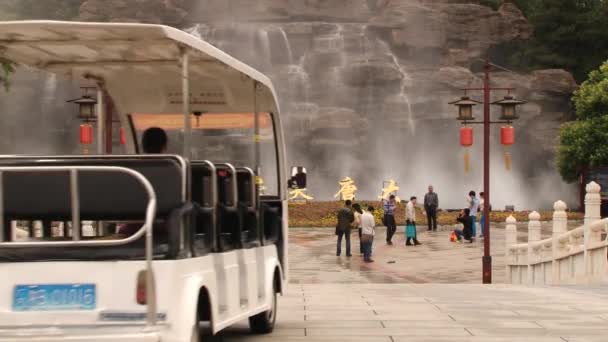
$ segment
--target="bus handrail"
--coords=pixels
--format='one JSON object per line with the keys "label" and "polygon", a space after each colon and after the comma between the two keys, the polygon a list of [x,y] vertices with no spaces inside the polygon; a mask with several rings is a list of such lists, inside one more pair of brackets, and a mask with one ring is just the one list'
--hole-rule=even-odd
{"label": "bus handrail", "polygon": [[217,163],[215,168],[220,167],[227,168],[231,173],[232,182],[231,189],[230,189],[233,195],[234,196],[232,205],[228,206],[228,208],[234,209],[238,208],[238,194],[237,181],[238,183],[236,169],[232,164],[228,163]]}
{"label": "bus handrail", "polygon": [[[115,166],[31,166],[17,167],[0,167],[0,248],[44,247],[89,246],[112,246],[128,244],[140,238],[145,234],[146,281],[147,325],[152,327],[156,322],[156,299],[152,264],[153,252],[153,224],[156,214],[157,198],[153,187],[146,177],[136,171],[128,168]],[[4,197],[3,179],[5,173],[22,172],[55,172],[68,171],[70,175],[70,198],[72,214],[73,241],[12,242],[4,242]],[[126,239],[106,240],[92,240],[84,241],[80,240],[80,223],[78,175],[78,171],[112,172],[130,175],[142,185],[148,194],[148,201],[144,225],[134,234]]]}
{"label": "bus handrail", "polygon": [[257,209],[258,208],[258,204],[256,200],[257,199],[256,192],[256,184],[255,186],[256,178],[255,173],[251,168],[247,167],[238,167],[240,168],[236,168],[238,174],[238,171],[244,171],[248,173],[252,178],[252,182],[250,186],[250,190],[253,197],[253,205],[249,208],[253,209]]}

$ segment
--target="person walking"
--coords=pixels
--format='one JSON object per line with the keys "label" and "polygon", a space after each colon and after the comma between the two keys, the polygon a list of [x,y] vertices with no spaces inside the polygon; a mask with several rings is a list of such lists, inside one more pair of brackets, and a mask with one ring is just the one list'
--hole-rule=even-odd
{"label": "person walking", "polygon": [[363,255],[364,253],[363,243],[361,239],[362,239],[362,232],[361,217],[363,213],[363,211],[359,203],[356,203],[352,205],[354,215],[354,219],[353,226],[357,228],[358,229],[358,233],[360,244],[360,254]]}
{"label": "person walking", "polygon": [[352,224],[354,221],[354,215],[352,209],[351,210],[352,202],[349,200],[345,200],[345,207],[341,208],[337,213],[337,217],[338,223],[336,227],[337,241],[337,247],[336,256],[340,256],[341,252],[342,238],[345,237],[346,249],[346,256],[351,258],[351,245],[350,241],[351,229]]}
{"label": "person walking", "polygon": [[384,224],[387,228],[386,235],[386,242],[388,245],[392,245],[392,238],[396,231],[395,209],[397,205],[395,195],[390,195],[389,199],[384,201]]}
{"label": "person walking", "polygon": [[371,259],[373,242],[375,234],[375,220],[373,215],[374,209],[372,206],[369,206],[365,212],[361,216],[361,225],[362,233],[361,238],[362,244],[364,248],[364,262],[370,263],[375,261]]}
{"label": "person walking", "polygon": [[472,220],[472,236],[474,239],[477,235],[477,229],[476,225],[477,219],[477,215],[479,208],[480,203],[478,197],[477,199],[475,191],[471,191],[469,192],[470,204],[470,216]]}
{"label": "person walking", "polygon": [[416,221],[416,213],[415,206],[417,202],[417,198],[414,196],[412,196],[406,206],[406,210],[405,214],[406,218],[406,246],[412,245],[411,240],[413,240],[413,245],[420,245],[421,243],[417,240]]}
{"label": "person walking", "polygon": [[425,194],[424,201],[424,207],[427,217],[428,231],[437,231],[437,217],[438,203],[439,205],[438,199],[438,195],[434,191],[433,185],[428,185],[428,194]]}

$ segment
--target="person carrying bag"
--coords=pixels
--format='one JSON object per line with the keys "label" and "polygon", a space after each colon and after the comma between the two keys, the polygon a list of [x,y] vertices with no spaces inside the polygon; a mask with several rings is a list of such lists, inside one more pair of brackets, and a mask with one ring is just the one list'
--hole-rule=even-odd
{"label": "person carrying bag", "polygon": [[[406,206],[406,226],[405,230],[406,240],[406,246],[417,245],[422,244],[417,240],[416,221],[416,214],[415,207],[417,200],[416,196],[412,196]],[[413,245],[412,241],[413,239]]]}

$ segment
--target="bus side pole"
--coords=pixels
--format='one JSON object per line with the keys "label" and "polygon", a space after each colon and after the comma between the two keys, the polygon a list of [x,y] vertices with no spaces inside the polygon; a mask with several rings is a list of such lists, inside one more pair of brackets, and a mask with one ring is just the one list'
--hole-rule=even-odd
{"label": "bus side pole", "polygon": [[105,113],[104,95],[102,83],[98,83],[97,88],[97,148],[97,152],[99,155],[103,155],[105,146],[104,142],[105,134],[104,130],[105,122],[104,117]]}
{"label": "bus side pole", "polygon": [[188,52],[184,49],[182,51],[182,55],[181,59],[182,63],[182,94],[184,122],[183,155],[184,158],[190,159],[191,155],[191,128],[190,105],[190,95],[189,68],[189,57]]}

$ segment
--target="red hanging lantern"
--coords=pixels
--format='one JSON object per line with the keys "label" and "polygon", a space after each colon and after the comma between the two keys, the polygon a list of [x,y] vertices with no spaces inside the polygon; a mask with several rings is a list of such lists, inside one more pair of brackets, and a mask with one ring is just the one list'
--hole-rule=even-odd
{"label": "red hanging lantern", "polygon": [[470,162],[469,147],[473,145],[473,127],[462,127],[460,130],[460,142],[461,146],[465,147],[464,162],[465,174],[468,174],[470,169]]}
{"label": "red hanging lantern", "polygon": [[514,128],[511,126],[506,126],[501,128],[501,144],[506,146],[510,146],[514,144],[515,140],[515,135]]}
{"label": "red hanging lantern", "polygon": [[515,134],[513,126],[505,126],[501,128],[501,143],[505,148],[505,153],[504,157],[505,161],[505,168],[510,171],[512,162],[511,154],[508,148],[515,143]]}
{"label": "red hanging lantern", "polygon": [[120,143],[121,145],[125,145],[126,143],[126,138],[125,133],[123,128],[121,126],[120,131]]}
{"label": "red hanging lantern", "polygon": [[80,143],[84,145],[88,145],[92,144],[93,140],[93,127],[89,124],[80,124]]}
{"label": "red hanging lantern", "polygon": [[460,130],[460,144],[464,147],[469,147],[473,145],[473,128],[469,127],[462,127]]}

